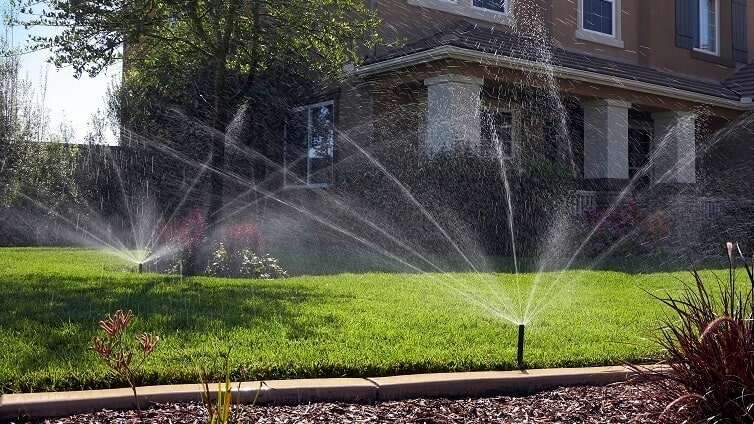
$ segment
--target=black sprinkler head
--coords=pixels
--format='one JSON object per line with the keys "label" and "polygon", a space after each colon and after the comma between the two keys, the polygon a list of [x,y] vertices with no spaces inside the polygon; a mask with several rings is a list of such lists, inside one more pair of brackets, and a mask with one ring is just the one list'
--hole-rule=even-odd
{"label": "black sprinkler head", "polygon": [[143,268],[144,264],[145,263],[141,262],[139,263],[138,264],[138,273],[143,273]]}
{"label": "black sprinkler head", "polygon": [[524,370],[524,359],[523,354],[524,344],[525,324],[519,324],[518,333],[517,357],[517,365],[519,369]]}

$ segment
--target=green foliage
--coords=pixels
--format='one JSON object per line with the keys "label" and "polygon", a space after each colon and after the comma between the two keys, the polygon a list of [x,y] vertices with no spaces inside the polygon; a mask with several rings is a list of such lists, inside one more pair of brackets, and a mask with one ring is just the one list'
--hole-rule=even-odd
{"label": "green foliage", "polygon": [[268,279],[284,278],[288,276],[286,271],[280,266],[277,259],[272,257],[268,254],[258,255],[249,249],[243,249],[240,253],[240,270],[239,275],[244,277]]}
{"label": "green foliage", "polygon": [[288,276],[286,271],[280,266],[277,259],[272,257],[269,254],[259,255],[247,247],[240,250],[228,252],[222,241],[211,255],[208,264],[205,270],[205,274],[212,276],[222,276],[269,279],[284,278]]}
{"label": "green foliage", "polygon": [[44,201],[53,210],[62,201],[75,199],[78,194],[70,179],[75,171],[78,150],[65,144],[68,140],[63,136],[50,134],[45,123],[48,119],[44,106],[36,101],[34,90],[29,81],[19,77],[20,64],[18,52],[6,52],[0,63],[0,111],[2,115],[0,123],[0,206],[7,206],[17,200],[22,193],[36,200]]}
{"label": "green foliage", "polygon": [[669,381],[677,384],[673,385],[658,384],[658,395],[669,396],[670,401],[661,418],[668,422],[754,423],[754,317],[754,279],[750,267],[745,264],[748,281],[744,288],[736,287],[736,274],[734,267],[732,243],[728,243],[729,271],[727,285],[718,281],[718,293],[711,293],[699,272],[693,270],[694,286],[686,288],[680,296],[657,298],[670,309],[671,315],[665,322],[658,342],[668,353],[668,364],[672,372],[658,375],[660,382]]}
{"label": "green foliage", "polygon": [[[85,72],[93,76],[125,55],[132,72],[139,73],[147,69],[173,73],[166,82],[185,75],[181,70],[198,68],[212,62],[232,74],[247,75],[265,68],[276,58],[287,57],[291,62],[303,60],[311,62],[313,68],[338,75],[346,61],[359,61],[358,52],[360,42],[374,43],[375,16],[361,2],[349,0],[309,0],[305,2],[220,0],[179,1],[171,0],[157,3],[145,0],[131,1],[88,0],[77,2],[61,2],[48,0],[41,2],[42,11],[37,6],[40,2],[16,1],[21,13],[36,17],[21,23],[27,26],[38,25],[63,27],[61,35],[33,38],[34,48],[51,48],[56,66],[72,65],[77,76]],[[143,74],[139,77],[146,79],[163,77],[158,73]],[[120,52],[125,43],[126,51]]]}
{"label": "green foliage", "polygon": [[[188,99],[187,110],[197,109],[198,127],[204,141],[204,153],[209,143],[209,161],[205,161],[213,171],[206,176],[209,200],[207,215],[211,220],[218,219],[223,206],[225,181],[222,175],[226,168],[226,131],[234,113],[255,94],[263,75],[270,69],[289,68],[294,75],[311,79],[340,77],[346,62],[360,62],[360,51],[377,43],[375,12],[368,9],[361,0],[252,1],[240,0],[171,0],[156,2],[149,0],[84,0],[78,1],[38,0],[14,0],[24,16],[19,21],[27,26],[42,25],[62,28],[60,35],[33,37],[30,49],[50,48],[55,66],[71,65],[77,77],[85,73],[94,76],[123,58],[126,90],[143,94],[150,101],[168,97]],[[133,109],[153,115],[155,110],[138,102]],[[122,119],[129,109],[121,109],[116,115]],[[142,127],[123,125],[127,132]],[[127,99],[120,99],[114,103],[127,106]]]}
{"label": "green foliage", "polygon": [[[208,424],[227,424],[235,422],[240,423],[241,419],[235,417],[233,401],[233,397],[231,381],[231,369],[230,352],[229,348],[227,353],[223,355],[224,382],[218,383],[218,388],[213,399],[209,386],[210,382],[208,377],[206,369],[202,369],[201,376],[203,391],[202,396],[202,400],[207,411]],[[259,386],[251,405],[255,404],[262,388],[262,383],[260,381]],[[239,384],[239,390],[236,396],[236,402],[240,404],[240,382]]]}

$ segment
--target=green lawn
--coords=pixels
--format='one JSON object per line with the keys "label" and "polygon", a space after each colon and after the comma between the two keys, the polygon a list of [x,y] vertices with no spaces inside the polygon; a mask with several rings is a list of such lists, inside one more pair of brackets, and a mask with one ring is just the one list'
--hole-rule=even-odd
{"label": "green lawn", "polygon": [[[501,309],[501,297],[530,293],[535,275],[528,272],[517,277],[509,273],[451,273],[447,274],[353,273],[300,277],[270,281],[211,278],[187,278],[133,273],[134,267],[97,251],[70,249],[0,249],[0,392],[78,389],[124,385],[113,378],[87,348],[102,316],[118,309],[132,309],[137,317],[134,330],[154,332],[162,338],[161,345],[148,364],[142,384],[196,382],[199,368],[207,365],[216,378],[221,374],[219,355],[232,346],[232,375],[234,379],[289,378],[324,376],[368,376],[423,372],[502,369],[515,368],[517,326],[497,316],[493,311]],[[678,292],[683,281],[692,282],[687,271],[639,273],[623,266],[621,271],[575,271],[542,274],[536,290],[549,303],[527,326],[525,359],[530,368],[616,364],[626,361],[643,361],[662,356],[651,340],[664,309],[646,293]]]}

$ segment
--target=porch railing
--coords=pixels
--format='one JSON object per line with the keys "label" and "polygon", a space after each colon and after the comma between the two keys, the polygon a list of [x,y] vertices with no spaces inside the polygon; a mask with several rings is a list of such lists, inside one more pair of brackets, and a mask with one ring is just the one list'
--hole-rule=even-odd
{"label": "porch railing", "polygon": [[699,197],[699,212],[702,223],[707,223],[715,220],[725,215],[732,205],[732,201],[730,199],[717,197]]}
{"label": "porch railing", "polygon": [[593,191],[589,191],[577,190],[575,193],[574,199],[572,207],[572,214],[579,216],[583,215],[587,210],[596,210],[597,206],[597,192]]}

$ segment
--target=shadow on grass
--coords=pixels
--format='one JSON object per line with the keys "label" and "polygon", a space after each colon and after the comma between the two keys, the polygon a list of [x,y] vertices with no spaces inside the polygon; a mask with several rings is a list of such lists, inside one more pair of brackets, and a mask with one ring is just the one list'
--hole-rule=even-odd
{"label": "shadow on grass", "polygon": [[[67,381],[47,381],[46,370],[49,366],[58,367],[65,364],[74,364],[79,367],[95,357],[86,358],[91,338],[98,333],[98,323],[105,315],[118,309],[133,310],[137,318],[132,329],[136,332],[149,331],[162,336],[184,334],[194,337],[214,336],[240,328],[256,331],[268,330],[272,324],[290,339],[308,339],[316,336],[314,329],[321,327],[337,328],[340,324],[331,316],[303,315],[301,306],[306,303],[318,303],[334,298],[331,294],[304,285],[278,284],[274,281],[258,280],[228,280],[209,278],[178,278],[154,275],[112,278],[104,277],[98,281],[78,276],[56,276],[31,272],[18,282],[9,277],[0,276],[0,340],[5,339],[3,349],[10,353],[5,357],[13,363],[4,364],[0,354],[0,366],[9,366],[17,371],[0,373],[0,392],[27,391],[45,389],[75,389],[112,384],[88,379],[84,375],[92,370],[76,370],[80,375]],[[155,383],[163,381],[148,381],[144,383]]]}
{"label": "shadow on grass", "polygon": [[[370,254],[362,251],[330,250],[287,252],[278,257],[282,266],[292,275],[335,275],[343,273],[401,273],[414,274],[444,272],[462,273],[467,272],[487,272],[514,273],[517,267],[512,257],[488,256],[469,256],[467,261],[458,255],[442,257],[406,258],[393,259],[378,253]],[[701,269],[725,269],[727,264],[722,257],[705,258],[682,255],[667,254],[597,258],[577,258],[568,265],[567,269],[574,270],[616,271],[634,275],[648,273],[689,271],[694,267]],[[535,273],[541,271],[560,271],[565,269],[571,258],[534,258],[524,257],[517,260],[518,271],[524,273]]]}

